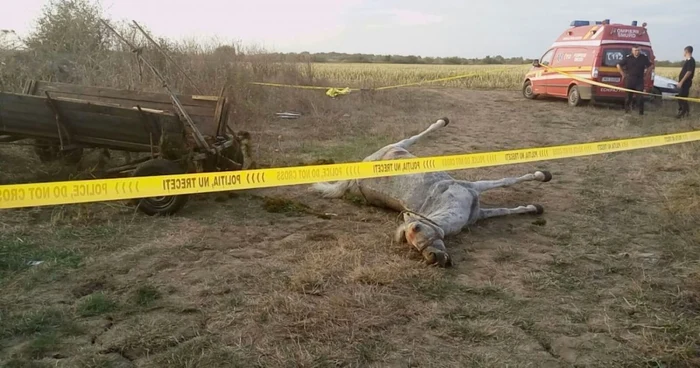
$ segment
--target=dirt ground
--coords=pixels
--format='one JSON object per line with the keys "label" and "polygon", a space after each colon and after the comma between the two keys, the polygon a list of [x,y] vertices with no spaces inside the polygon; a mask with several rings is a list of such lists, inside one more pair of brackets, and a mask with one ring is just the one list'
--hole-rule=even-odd
{"label": "dirt ground", "polygon": [[[483,207],[511,207],[535,203],[544,205],[545,213],[486,220],[446,242],[456,265],[451,270],[425,266],[415,251],[391,241],[398,214],[366,205],[359,199],[323,200],[301,186],[197,196],[174,218],[149,218],[118,202],[12,210],[0,212],[0,361],[7,367],[614,367],[688,367],[700,365],[700,161],[699,143],[606,155],[454,172],[453,177],[466,180],[495,179],[546,169],[554,175],[550,183],[528,183],[485,193]],[[564,100],[528,101],[517,92],[444,89],[407,89],[373,97],[350,95],[335,100],[303,94],[272,99],[276,112],[291,109],[305,114],[298,120],[247,121],[242,127],[252,133],[257,161],[271,166],[294,165],[320,160],[358,161],[382,146],[419,132],[444,115],[452,123],[415,146],[412,153],[420,156],[464,153],[572,143],[684,131],[699,128],[700,119],[674,120],[674,102],[661,109],[649,108],[646,116],[625,115],[620,107],[569,107]],[[57,167],[40,165],[27,147],[0,147],[0,179],[5,183],[54,176]]]}

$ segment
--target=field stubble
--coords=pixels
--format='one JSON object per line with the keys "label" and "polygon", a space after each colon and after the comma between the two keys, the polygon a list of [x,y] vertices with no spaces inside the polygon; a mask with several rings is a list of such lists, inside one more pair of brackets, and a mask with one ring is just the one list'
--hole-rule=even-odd
{"label": "field stubble", "polygon": [[[372,88],[427,81],[455,76],[466,75],[466,78],[449,81],[431,83],[425,85],[432,86],[477,89],[500,89],[517,90],[521,89],[524,76],[529,69],[530,65],[414,65],[392,64],[368,64],[354,63],[344,64],[318,63],[313,65],[313,76],[335,87],[347,87]],[[668,67],[659,67],[655,69],[659,75],[677,80],[680,68]],[[700,88],[696,82],[694,93],[700,93]]]}
{"label": "field stubble", "polygon": [[[7,367],[198,367],[465,366],[482,367],[523,366],[689,367],[698,365],[700,335],[700,245],[698,191],[700,157],[697,143],[604,156],[492,168],[453,173],[459,179],[497,178],[547,168],[555,175],[551,183],[512,187],[484,196],[487,207],[542,203],[548,211],[539,218],[517,217],[496,219],[477,225],[448,242],[457,266],[449,271],[421,266],[414,252],[390,241],[397,214],[363,205],[361,199],[322,201],[299,187],[198,196],[175,218],[147,218],[116,202],[4,211],[0,216],[0,360]],[[322,160],[357,161],[384,145],[418,132],[439,117],[448,115],[454,123],[412,149],[417,155],[438,155],[568,143],[672,132],[698,127],[698,120],[673,121],[673,104],[640,118],[597,106],[571,110],[564,101],[525,101],[517,91],[527,66],[418,66],[355,64],[280,65],[260,55],[247,68],[230,61],[236,55],[200,51],[175,57],[207,93],[214,94],[227,81],[236,106],[232,119],[234,127],[252,132],[255,157],[271,166],[298,165]],[[77,69],[62,76],[68,82],[161,91],[159,83],[121,53],[73,57]],[[490,72],[458,81],[421,88],[328,98],[320,91],[302,91],[249,86],[250,81],[359,87],[400,84],[475,72]],[[0,179],[4,183],[58,178],[66,168],[41,164],[27,147],[4,146],[0,151]],[[56,77],[41,62],[22,55],[5,61],[0,77],[4,89],[19,90],[23,79]],[[193,92],[175,70],[163,68],[182,93]],[[287,110],[299,111],[304,116],[296,120],[275,120],[272,113]],[[677,72],[671,69],[660,72],[670,77]]]}
{"label": "field stubble", "polygon": [[[12,210],[0,216],[0,282],[4,291],[0,297],[0,357],[7,367],[204,367],[461,366],[482,367],[523,366],[690,367],[698,364],[700,316],[698,205],[698,145],[688,145],[560,161],[490,168],[453,173],[459,179],[499,178],[545,168],[555,174],[552,183],[516,186],[485,195],[485,205],[498,207],[541,202],[547,211],[541,218],[517,217],[489,220],[450,240],[449,246],[457,265],[451,270],[423,267],[415,253],[390,241],[396,214],[364,205],[361,200],[322,201],[299,187],[198,196],[175,218],[147,218],[115,203]],[[438,155],[568,143],[678,131],[700,123],[696,118],[679,123],[671,118],[673,106],[652,112],[643,119],[601,107],[569,108],[564,101],[526,101],[516,92],[437,88],[389,91],[368,99],[359,94],[332,100],[317,91],[270,90],[261,104],[267,108],[294,108],[304,114],[297,120],[258,119],[239,123],[255,136],[256,156],[273,166],[292,165],[320,160],[356,161],[385,144],[419,132],[439,116],[448,115],[454,122],[412,149],[417,155]],[[0,151],[5,182],[45,170],[30,153],[17,148]]]}

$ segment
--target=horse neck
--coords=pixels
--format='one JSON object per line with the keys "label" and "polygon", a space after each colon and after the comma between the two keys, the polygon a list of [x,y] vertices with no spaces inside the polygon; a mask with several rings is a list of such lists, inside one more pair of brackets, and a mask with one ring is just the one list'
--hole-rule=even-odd
{"label": "horse neck", "polygon": [[427,218],[434,222],[445,232],[445,236],[459,233],[468,223],[470,215],[470,207],[460,201],[449,200],[441,201],[441,205],[433,209],[430,212],[422,214]]}

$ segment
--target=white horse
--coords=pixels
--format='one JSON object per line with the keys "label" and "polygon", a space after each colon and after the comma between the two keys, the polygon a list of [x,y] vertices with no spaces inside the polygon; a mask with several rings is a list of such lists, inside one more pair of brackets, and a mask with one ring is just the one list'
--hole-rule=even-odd
{"label": "white horse", "polygon": [[[483,219],[508,215],[529,213],[540,214],[544,211],[542,206],[534,204],[512,208],[481,208],[479,202],[480,193],[493,188],[506,187],[526,181],[549,182],[553,177],[548,171],[537,171],[527,175],[496,180],[470,182],[462,180],[456,180],[444,172],[437,172],[343,181],[332,183],[315,183],[311,189],[318,192],[325,198],[341,198],[347,191],[365,198],[369,204],[402,212],[404,222],[396,229],[395,240],[399,242],[406,241],[420,252],[428,264],[437,264],[443,267],[452,266],[452,261],[445,247],[444,238],[461,232],[463,228]],[[429,133],[449,125],[449,120],[443,117],[421,133],[396,143],[385,146],[363,160],[369,161],[415,158],[407,149]]]}

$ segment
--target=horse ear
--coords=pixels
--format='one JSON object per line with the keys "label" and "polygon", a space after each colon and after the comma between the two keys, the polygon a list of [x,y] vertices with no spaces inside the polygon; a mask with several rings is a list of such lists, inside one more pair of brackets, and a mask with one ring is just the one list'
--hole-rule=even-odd
{"label": "horse ear", "polygon": [[404,212],[403,215],[404,222],[407,223],[415,222],[417,219],[417,217],[416,217],[411,214],[407,212]]}
{"label": "horse ear", "polygon": [[395,232],[394,239],[395,242],[399,243],[403,243],[407,242],[406,235],[406,224],[404,223],[400,225],[399,225]]}

